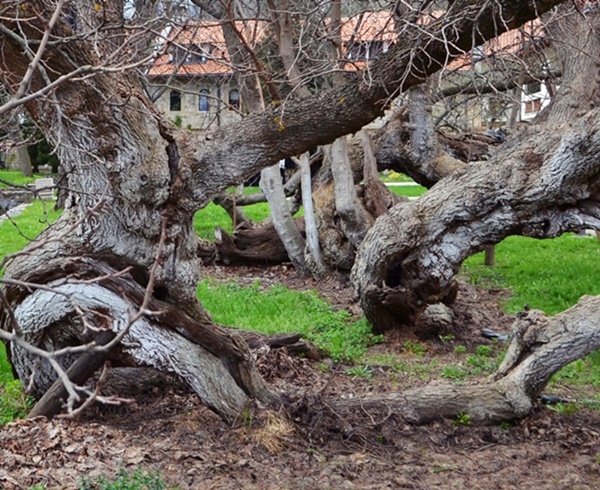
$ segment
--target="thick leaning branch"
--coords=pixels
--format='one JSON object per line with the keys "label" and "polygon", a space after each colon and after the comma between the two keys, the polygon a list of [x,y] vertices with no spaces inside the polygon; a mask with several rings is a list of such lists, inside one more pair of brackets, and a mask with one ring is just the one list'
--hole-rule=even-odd
{"label": "thick leaning branch", "polygon": [[566,365],[600,348],[600,297],[583,297],[576,306],[554,317],[546,317],[541,311],[531,310],[516,320],[513,326],[513,338],[504,361],[500,367],[494,381],[488,383],[460,384],[437,383],[395,394],[340,400],[332,404],[334,410],[340,414],[361,413],[369,414],[372,421],[380,414],[384,417],[394,413],[401,416],[411,423],[422,424],[441,418],[453,418],[461,414],[467,414],[473,422],[490,423],[524,417],[531,412],[537,399],[553,374]]}
{"label": "thick leaning branch", "polygon": [[[81,321],[83,314],[87,323],[96,329],[124,335],[121,344],[108,354],[108,359],[116,366],[146,366],[176,374],[188,384],[206,404],[228,419],[234,419],[252,398],[260,399],[264,402],[274,402],[275,398],[255,371],[253,361],[244,342],[233,334],[204,319],[191,317],[181,310],[154,298],[147,300],[144,315],[131,316],[144,303],[145,291],[127,275],[117,274],[101,263],[85,258],[53,261],[28,279],[30,284],[45,284],[33,292],[14,286],[8,288],[7,298],[9,302],[17,305],[14,309],[15,320],[23,329],[22,338],[28,343],[52,352],[66,342],[71,345],[88,343],[94,340],[94,331]],[[44,366],[45,361],[19,343],[11,343],[12,364],[21,379],[26,380],[33,376],[32,388],[34,395],[41,396],[54,382],[56,375]],[[62,355],[58,360],[64,368],[75,362],[80,353]],[[61,324],[60,330],[51,326]]]}

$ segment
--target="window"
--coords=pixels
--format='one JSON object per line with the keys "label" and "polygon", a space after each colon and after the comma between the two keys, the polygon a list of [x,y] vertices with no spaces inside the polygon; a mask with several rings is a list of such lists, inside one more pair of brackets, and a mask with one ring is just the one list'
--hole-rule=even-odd
{"label": "window", "polygon": [[202,89],[199,94],[198,110],[204,112],[208,112],[210,108],[209,99],[209,90],[207,89]]}
{"label": "window", "polygon": [[181,111],[182,103],[181,92],[178,90],[171,90],[170,95],[170,111]]}
{"label": "window", "polygon": [[541,82],[537,81],[539,82],[534,82],[526,84],[524,87],[524,93],[527,95],[533,95],[538,93],[542,90],[541,83]]}
{"label": "window", "polygon": [[370,42],[354,42],[347,45],[347,56],[349,60],[363,61],[374,60],[387,50],[383,41],[372,41]]}
{"label": "window", "polygon": [[238,90],[236,89],[232,89],[229,93],[229,107],[234,110],[239,110],[240,108],[240,94]]}
{"label": "window", "polygon": [[524,107],[524,112],[527,114],[534,114],[540,111],[541,109],[541,104],[542,100],[538,98],[539,99],[529,100],[531,101],[526,101]]}

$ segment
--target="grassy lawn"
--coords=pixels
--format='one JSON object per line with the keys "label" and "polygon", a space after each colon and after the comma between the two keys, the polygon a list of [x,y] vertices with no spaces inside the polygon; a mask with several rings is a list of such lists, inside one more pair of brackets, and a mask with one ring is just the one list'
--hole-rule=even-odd
{"label": "grassy lawn", "polygon": [[37,237],[48,225],[56,220],[60,214],[60,211],[53,211],[54,202],[44,202],[37,200],[29,206],[13,220],[6,220],[0,223],[0,261],[7,255],[20,251],[27,243]]}
{"label": "grassy lawn", "polygon": [[[53,211],[53,202],[45,203],[41,201],[35,201],[13,220],[6,220],[0,224],[0,263],[9,255],[19,252],[29,241],[33,239],[60,215],[60,212]],[[13,379],[12,370],[7,358],[4,344],[0,341],[0,425],[7,423],[17,417],[25,415],[28,409],[28,400],[23,394],[20,383]]]}
{"label": "grassy lawn", "polygon": [[415,185],[413,186],[389,186],[388,189],[397,195],[407,197],[419,197],[427,191],[427,188],[419,185]]}
{"label": "grassy lawn", "polygon": [[0,169],[0,188],[7,188],[13,185],[18,186],[24,186],[35,181],[36,179],[41,178],[46,178],[50,176],[46,174],[35,174],[31,177],[24,176],[19,170],[12,170]]}
{"label": "grassy lawn", "polygon": [[[231,234],[233,230],[231,218],[223,208],[210,202],[206,207],[196,212],[194,219],[194,228],[199,237],[210,241],[214,241],[214,231],[217,226]],[[270,215],[269,208],[267,203],[252,204],[254,205],[245,206],[243,210],[247,217],[253,221],[260,222]]]}
{"label": "grassy lawn", "polygon": [[551,315],[561,312],[573,305],[584,294],[596,295],[600,293],[600,242],[594,238],[578,236],[570,233],[551,240],[539,240],[517,236],[509,237],[496,246],[495,258],[497,264],[492,267],[483,266],[484,254],[480,253],[466,260],[463,266],[462,272],[470,277],[471,282],[485,287],[508,288],[512,292],[506,307],[507,312],[515,313],[521,310],[526,303],[532,308],[540,309]]}
{"label": "grassy lawn", "polygon": [[368,346],[381,339],[370,332],[370,327],[364,319],[353,321],[349,313],[342,310],[336,311],[314,291],[301,292],[293,291],[282,286],[274,286],[266,289],[258,282],[251,286],[241,286],[235,283],[224,284],[209,280],[203,280],[198,287],[198,297],[217,323],[270,334],[277,333],[300,333],[330,355],[334,360],[354,360],[364,354]]}

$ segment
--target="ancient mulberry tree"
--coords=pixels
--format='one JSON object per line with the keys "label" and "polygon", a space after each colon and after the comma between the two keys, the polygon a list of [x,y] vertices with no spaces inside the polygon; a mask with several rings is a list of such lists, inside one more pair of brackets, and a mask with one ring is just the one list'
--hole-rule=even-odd
{"label": "ancient mulberry tree", "polygon": [[[44,1],[3,1],[0,22],[0,77],[10,97],[0,109],[3,113],[21,105],[56,148],[68,180],[69,196],[60,220],[7,265],[1,294],[4,337],[10,340],[11,359],[19,378],[32,381],[33,392],[40,397],[55,380],[58,365],[66,368],[82,355],[81,343],[119,341],[106,355],[114,365],[150,366],[179,376],[212,408],[226,418],[235,418],[251,399],[273,404],[279,400],[259,376],[247,346],[238,336],[214,323],[194,295],[198,276],[197,240],[192,225],[193,214],[226,188],[281,160],[357,131],[382,114],[395,97],[421,84],[460,54],[555,7],[559,0],[519,1],[489,0],[449,2],[448,10],[426,24],[419,21],[428,2],[414,2],[395,12],[397,42],[365,71],[353,72],[331,88],[287,98],[207,136],[178,128],[156,111],[142,88],[138,71],[154,54],[134,49],[149,32],[124,20],[124,2]],[[581,108],[571,116],[579,118],[573,129],[542,142],[534,136],[509,150],[494,168],[462,170],[416,205],[399,205],[375,224],[359,251],[352,276],[369,320],[380,330],[394,326],[395,317],[408,322],[432,304],[449,301],[453,275],[465,255],[512,233],[550,237],[576,224],[597,227],[596,197],[598,138],[596,110]],[[471,389],[407,394],[393,405],[415,421],[429,419],[417,414],[426,407],[445,405],[444,413],[467,411],[472,405],[475,418],[500,418],[523,414],[538,388],[566,357],[547,365],[548,356],[534,359],[532,370],[506,364],[499,384]],[[514,348],[524,352],[540,341],[528,332]],[[547,346],[550,351],[568,340],[558,331]],[[41,357],[32,345],[47,352],[62,350],[62,355]],[[596,301],[580,305],[579,310],[595,307]],[[572,353],[583,355],[593,342]],[[580,336],[591,332],[582,322]],[[451,195],[458,185],[461,194]]]}

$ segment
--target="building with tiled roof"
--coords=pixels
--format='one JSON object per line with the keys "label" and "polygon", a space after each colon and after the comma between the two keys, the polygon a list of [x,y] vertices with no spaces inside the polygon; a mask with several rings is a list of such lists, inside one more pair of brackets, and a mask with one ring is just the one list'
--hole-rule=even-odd
{"label": "building with tiled roof", "polygon": [[[162,37],[163,41],[157,49],[160,53],[149,68],[147,74],[150,80],[157,107],[182,126],[197,129],[211,129],[239,120],[241,104],[239,88],[236,83],[235,68],[231,62],[221,25],[218,21],[202,20],[171,28]],[[342,20],[341,36],[344,53],[344,70],[351,71],[368,69],[368,63],[387,51],[396,41],[403,26],[396,26],[393,16],[387,11],[367,11]],[[451,77],[457,73],[463,77],[472,73],[480,79],[488,72],[493,72],[498,61],[521,60],[528,55],[527,50],[540,45],[543,33],[540,20],[534,21],[519,29],[507,32],[448,63],[444,71],[444,77]],[[550,101],[545,84],[536,82],[525,85],[522,95],[520,118],[526,120],[532,117]],[[504,116],[499,117],[490,109],[493,105],[490,95],[487,100],[470,101],[461,108],[465,112],[469,127],[485,127],[492,118],[502,121]],[[267,22],[248,21],[235,24],[250,46],[254,47],[266,38],[268,26]],[[421,18],[423,24],[437,21],[444,12],[432,12]],[[445,110],[444,102],[437,112]]]}
{"label": "building with tiled roof", "polygon": [[[197,21],[183,26],[171,27],[161,38],[162,40],[158,49],[160,53],[146,72],[151,85],[150,94],[155,100],[156,106],[180,125],[194,129],[213,129],[239,120],[241,107],[240,92],[235,79],[235,71],[228,52],[221,24],[216,21]],[[264,24],[250,21],[235,26],[245,35],[247,40],[259,41],[264,34]]]}

